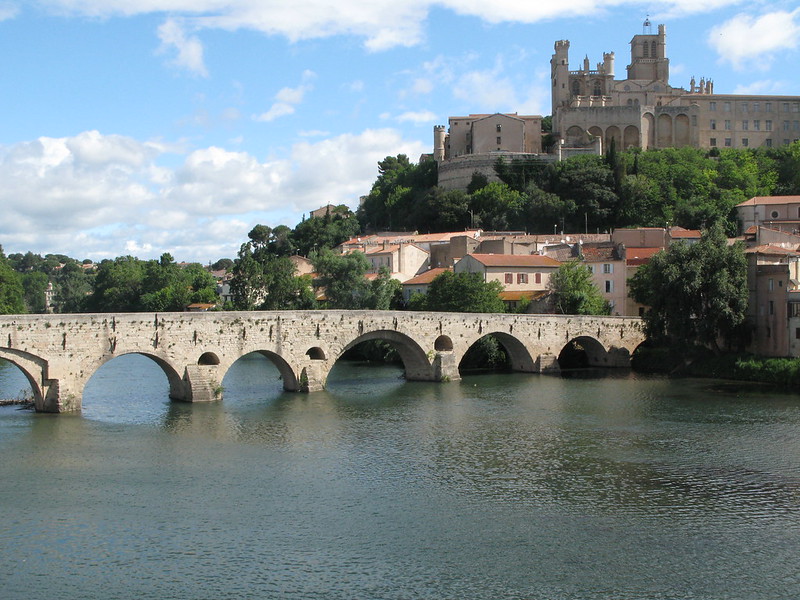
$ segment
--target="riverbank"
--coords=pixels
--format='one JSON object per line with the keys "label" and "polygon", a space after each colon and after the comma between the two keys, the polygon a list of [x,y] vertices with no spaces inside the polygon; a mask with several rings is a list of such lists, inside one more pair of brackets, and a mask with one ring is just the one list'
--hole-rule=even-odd
{"label": "riverbank", "polygon": [[672,375],[715,378],[767,383],[787,388],[797,388],[800,384],[800,359],[788,358],[762,357],[743,353],[730,353],[715,355],[706,349],[650,348],[640,348],[632,359],[632,368],[637,371],[647,373],[664,373]]}

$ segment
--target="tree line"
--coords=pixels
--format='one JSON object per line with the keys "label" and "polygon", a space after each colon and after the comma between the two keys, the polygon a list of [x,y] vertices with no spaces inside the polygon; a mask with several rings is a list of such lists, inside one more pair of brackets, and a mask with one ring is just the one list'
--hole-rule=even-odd
{"label": "tree line", "polygon": [[613,144],[605,156],[585,155],[554,163],[535,159],[498,160],[494,168],[499,181],[491,181],[477,172],[466,190],[446,190],[436,186],[436,163],[428,160],[415,165],[403,154],[380,161],[378,177],[357,213],[362,228],[367,231],[394,230],[416,230],[422,232],[452,231],[472,227],[498,231],[519,230],[531,233],[576,232],[603,232],[622,227],[663,227],[677,225],[690,229],[705,229],[719,223],[729,236],[736,235],[738,227],[735,205],[755,196],[800,194],[800,141],[789,145],[772,148],[704,150],[692,148],[617,151]]}

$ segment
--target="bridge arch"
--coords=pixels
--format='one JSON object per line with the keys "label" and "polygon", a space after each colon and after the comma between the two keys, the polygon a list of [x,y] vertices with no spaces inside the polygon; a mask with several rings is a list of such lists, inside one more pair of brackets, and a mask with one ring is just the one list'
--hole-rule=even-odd
{"label": "bridge arch", "polygon": [[[169,397],[174,400],[184,400],[186,397],[186,390],[182,374],[171,362],[156,354],[143,351],[126,351],[111,355],[107,354],[101,357],[87,366],[79,382],[78,397],[82,396],[83,390],[88,382],[103,365],[119,357],[131,354],[135,354],[143,356],[151,360],[157,364],[164,373],[167,378],[169,385]],[[75,409],[80,410],[80,403]]]}
{"label": "bridge arch", "polygon": [[234,360],[224,366],[219,375],[219,382],[223,381],[233,363],[249,354],[257,353],[267,358],[277,369],[280,375],[283,385],[284,390],[289,391],[296,391],[301,390],[298,377],[293,367],[280,355],[274,352],[263,349],[257,349],[250,351],[244,352]]}
{"label": "bridge arch", "polygon": [[350,349],[363,342],[373,340],[379,340],[389,342],[397,351],[404,365],[406,380],[420,380],[427,381],[433,379],[431,363],[425,351],[413,338],[400,332],[392,330],[375,330],[360,335],[345,345],[336,355],[331,365]]}
{"label": "bridge arch", "polygon": [[527,347],[522,341],[513,335],[503,331],[496,330],[483,333],[471,341],[458,359],[459,370],[464,358],[471,349],[483,339],[489,337],[493,337],[498,341],[505,351],[509,360],[509,365],[512,371],[531,372],[536,371],[536,361],[532,356]]}
{"label": "bridge arch", "polygon": [[23,374],[30,385],[33,396],[34,405],[36,410],[40,411],[44,410],[45,399],[46,393],[45,382],[48,370],[48,365],[47,361],[33,354],[15,349],[5,348],[0,348],[0,359],[3,359],[16,366]]}

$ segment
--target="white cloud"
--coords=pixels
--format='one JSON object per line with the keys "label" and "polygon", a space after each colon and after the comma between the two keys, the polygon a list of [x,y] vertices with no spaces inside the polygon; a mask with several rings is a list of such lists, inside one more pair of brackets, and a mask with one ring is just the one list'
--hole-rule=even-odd
{"label": "white cloud", "polygon": [[275,101],[267,111],[259,115],[253,116],[256,121],[269,122],[283,116],[289,115],[294,113],[298,104],[302,103],[305,95],[313,89],[311,81],[317,77],[312,71],[306,70],[302,75],[302,83],[298,86],[294,88],[286,87],[278,91],[275,96]]}
{"label": "white cloud", "polygon": [[763,14],[757,17],[746,14],[740,14],[722,24],[711,29],[708,38],[708,43],[718,54],[720,62],[730,62],[735,69],[742,69],[748,66],[764,69],[768,68],[773,54],[797,49],[800,36],[800,8],[791,12],[779,11]]}
{"label": "white cloud", "polygon": [[[642,10],[645,4],[640,0],[575,0],[566,3],[560,0],[496,0],[490,3],[482,0],[373,0],[366,2],[359,0],[301,0],[293,2],[249,0],[44,0],[46,5],[63,12],[93,16],[128,16],[151,13],[179,16],[196,28],[210,28],[230,30],[250,29],[270,35],[281,35],[292,41],[343,35],[363,37],[365,47],[372,52],[391,48],[417,45],[424,40],[424,26],[430,11],[435,8],[445,8],[461,15],[476,17],[493,24],[506,22],[531,23],[577,16],[585,18],[621,6],[629,6]],[[658,17],[669,17],[710,12],[725,6],[742,4],[743,0],[664,0],[646,5],[659,11]]]}
{"label": "white cloud", "polygon": [[411,111],[405,112],[397,116],[396,119],[399,122],[411,122],[415,124],[433,123],[437,119],[437,115],[430,111],[426,111]]}
{"label": "white cloud", "polygon": [[9,2],[0,2],[0,21],[8,20],[16,17],[19,12],[19,8],[16,4]]}
{"label": "white cloud", "polygon": [[785,93],[786,86],[785,82],[769,80],[761,80],[748,83],[749,84],[739,84],[733,91],[734,94],[750,95],[779,95]]}
{"label": "white cloud", "polygon": [[158,35],[161,41],[160,52],[177,51],[177,55],[171,62],[176,66],[186,69],[196,75],[207,77],[208,73],[204,63],[202,42],[195,36],[186,36],[183,26],[174,19],[168,19],[158,29]]}
{"label": "white cloud", "polygon": [[358,197],[368,192],[377,175],[377,163],[386,156],[405,152],[413,160],[429,149],[427,143],[406,140],[394,129],[376,129],[295,144],[286,158],[264,162],[245,152],[236,152],[213,146],[185,153],[182,163],[171,169],[157,163],[175,148],[160,143],[142,142],[132,138],[89,131],[70,138],[43,138],[0,149],[0,203],[4,208],[4,217],[0,222],[0,241],[7,252],[57,252],[80,258],[97,259],[131,253],[149,259],[169,250],[179,260],[207,261],[234,255],[255,223],[297,225],[302,214],[327,203],[357,206]]}

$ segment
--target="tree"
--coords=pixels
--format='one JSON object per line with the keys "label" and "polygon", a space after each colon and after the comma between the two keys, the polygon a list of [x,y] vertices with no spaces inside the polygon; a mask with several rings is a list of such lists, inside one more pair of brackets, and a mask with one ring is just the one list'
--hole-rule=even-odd
{"label": "tree", "polygon": [[456,273],[449,271],[445,271],[434,279],[429,286],[428,293],[422,306],[416,305],[415,308],[423,310],[455,312],[476,312],[497,313],[504,312],[505,306],[499,294],[502,290],[502,286],[498,281],[485,282],[479,273]]}
{"label": "tree", "polygon": [[0,245],[0,314],[17,314],[25,312],[24,297],[23,289],[18,275],[10,266]]}
{"label": "tree", "polygon": [[234,308],[238,310],[282,310],[311,308],[313,304],[313,296],[308,278],[297,278],[295,265],[288,256],[279,256],[270,252],[269,248],[263,245],[255,247],[253,242],[247,242],[241,246],[239,254],[232,270],[231,290]]}
{"label": "tree", "polygon": [[29,313],[42,313],[46,312],[46,293],[49,281],[48,275],[40,271],[32,271],[22,275],[22,283],[24,291],[24,298],[25,304]]}
{"label": "tree", "polygon": [[741,343],[748,299],[746,262],[741,243],[729,246],[721,227],[717,225],[706,231],[699,242],[691,246],[681,242],[671,245],[668,250],[659,253],[639,269],[630,282],[631,295],[636,301],[649,307],[643,315],[648,336],[656,342],[697,344],[706,346],[718,351],[720,340],[729,347]]}
{"label": "tree", "polygon": [[317,284],[324,288],[328,307],[338,309],[361,309],[370,308],[373,300],[370,282],[364,277],[370,265],[364,254],[360,252],[338,255],[327,249],[321,252],[311,260],[318,277]]}
{"label": "tree", "polygon": [[556,311],[561,314],[592,315],[606,315],[610,313],[610,306],[592,280],[592,274],[588,266],[576,260],[571,260],[562,264],[551,277],[549,287],[553,294],[555,303]]}

